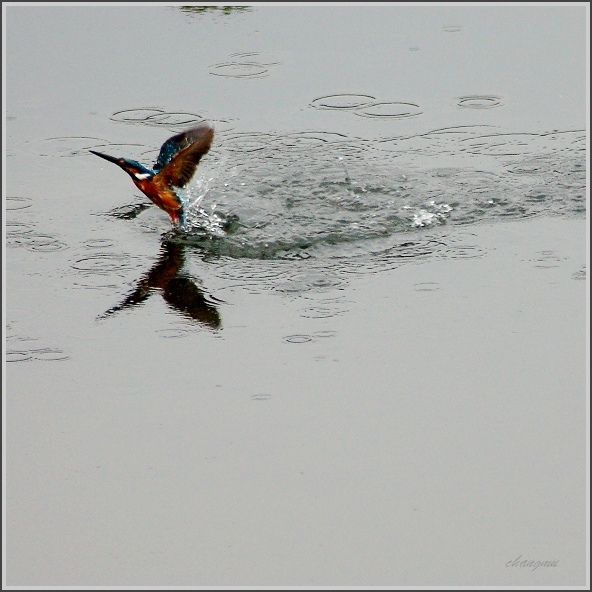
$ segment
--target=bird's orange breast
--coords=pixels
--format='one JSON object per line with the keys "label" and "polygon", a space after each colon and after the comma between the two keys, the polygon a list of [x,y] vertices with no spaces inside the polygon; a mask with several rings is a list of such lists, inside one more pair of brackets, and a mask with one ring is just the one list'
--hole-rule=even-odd
{"label": "bird's orange breast", "polygon": [[133,179],[135,184],[155,205],[164,210],[170,214],[182,210],[183,206],[181,200],[169,186],[164,184],[157,176],[147,179],[140,180]]}

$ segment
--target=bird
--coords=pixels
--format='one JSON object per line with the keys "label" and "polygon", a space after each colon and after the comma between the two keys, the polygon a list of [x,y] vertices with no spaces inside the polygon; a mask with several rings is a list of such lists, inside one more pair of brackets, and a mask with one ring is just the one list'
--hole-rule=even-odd
{"label": "bird", "polygon": [[91,153],[117,165],[130,175],[135,185],[157,206],[169,215],[174,226],[185,226],[185,215],[183,203],[176,189],[183,188],[191,180],[202,157],[208,153],[214,137],[214,130],[208,123],[203,123],[171,137],[162,145],[157,159],[152,169],[148,168],[136,161],[125,158],[118,158],[90,149]]}

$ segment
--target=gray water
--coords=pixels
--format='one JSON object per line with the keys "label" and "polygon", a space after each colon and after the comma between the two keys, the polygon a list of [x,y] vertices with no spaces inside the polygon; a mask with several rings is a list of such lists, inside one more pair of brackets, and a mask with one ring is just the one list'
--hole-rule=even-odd
{"label": "gray water", "polygon": [[[5,236],[6,272],[7,583],[11,585],[555,585],[582,583],[583,503],[581,448],[584,384],[586,255],[586,9],[582,7],[6,7]],[[203,120],[216,127],[215,143],[184,193],[189,223],[180,231],[135,188],[123,172],[89,153],[95,150],[152,164],[166,138]],[[520,469],[520,464],[555,452],[540,441],[550,432],[567,443],[552,468],[572,476],[559,481]],[[506,567],[517,556],[560,564],[535,570]],[[560,425],[553,395],[566,394]]]}

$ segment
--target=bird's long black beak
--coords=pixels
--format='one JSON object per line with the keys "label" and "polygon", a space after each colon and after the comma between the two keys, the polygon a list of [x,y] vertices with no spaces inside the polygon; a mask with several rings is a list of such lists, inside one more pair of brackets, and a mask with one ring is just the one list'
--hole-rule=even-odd
{"label": "bird's long black beak", "polygon": [[117,164],[118,166],[122,166],[121,165],[118,158],[98,152],[91,150],[88,151],[108,161]]}

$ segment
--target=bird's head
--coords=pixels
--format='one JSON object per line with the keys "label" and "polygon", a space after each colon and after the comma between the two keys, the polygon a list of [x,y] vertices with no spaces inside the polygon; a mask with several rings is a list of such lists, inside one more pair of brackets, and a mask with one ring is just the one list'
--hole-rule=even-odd
{"label": "bird's head", "polygon": [[137,162],[126,158],[118,158],[91,150],[90,152],[104,159],[117,165],[130,175],[135,180],[139,181],[147,179],[154,176],[154,172]]}

